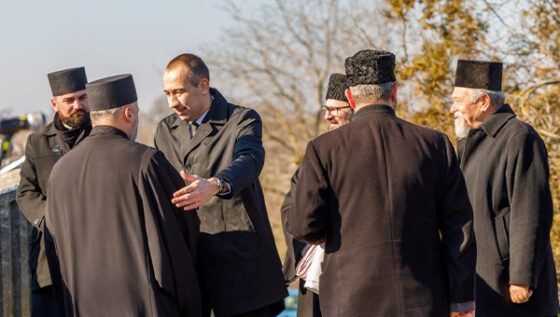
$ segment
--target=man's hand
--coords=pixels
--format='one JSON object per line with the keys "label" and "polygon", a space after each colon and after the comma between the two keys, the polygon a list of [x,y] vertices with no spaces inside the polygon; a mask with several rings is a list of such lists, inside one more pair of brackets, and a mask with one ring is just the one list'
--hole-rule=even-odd
{"label": "man's hand", "polygon": [[510,284],[509,290],[510,294],[510,297],[513,303],[520,304],[527,302],[532,295],[533,291],[529,289],[529,286],[523,285],[514,284]]}
{"label": "man's hand", "polygon": [[475,311],[474,309],[469,311],[463,312],[453,312],[453,310],[450,314],[450,317],[474,317],[475,315]]}
{"label": "man's hand", "polygon": [[216,178],[205,179],[196,175],[187,174],[183,169],[180,173],[182,178],[190,182],[190,184],[175,192],[171,201],[177,207],[186,210],[193,210],[203,205],[219,192]]}

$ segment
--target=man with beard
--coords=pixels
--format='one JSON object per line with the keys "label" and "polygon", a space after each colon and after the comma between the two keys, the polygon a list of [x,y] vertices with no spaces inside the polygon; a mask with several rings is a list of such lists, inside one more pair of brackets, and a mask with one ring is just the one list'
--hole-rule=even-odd
{"label": "man with beard", "polygon": [[280,260],[275,246],[262,191],[258,178],[264,163],[264,150],[262,146],[262,121],[255,110],[231,104],[214,88],[210,87],[209,70],[201,58],[192,54],[182,54],[170,61],[163,75],[163,86],[169,105],[175,112],[162,120],[157,127],[154,143],[189,183],[174,194],[173,203],[177,206],[198,214],[201,220],[201,232],[199,238],[199,249],[204,305],[203,316],[209,316],[212,310],[216,316],[276,316],[283,308],[283,299],[287,294],[283,279]]}
{"label": "man with beard", "polygon": [[465,177],[474,213],[474,228],[477,241],[476,315],[484,317],[515,316],[556,316],[559,310],[556,272],[550,242],[550,234],[553,216],[552,200],[549,185],[549,171],[546,147],[539,135],[530,125],[517,119],[511,107],[504,103],[504,96],[501,91],[502,73],[502,63],[480,61],[458,60],[451,112],[457,117],[455,122],[458,136],[464,136],[458,143],[460,165]]}
{"label": "man with beard", "polygon": [[28,221],[33,225],[30,235],[30,246],[29,263],[31,278],[31,316],[61,316],[57,311],[52,288],[52,283],[45,254],[43,229],[44,225],[44,217],[47,195],[47,182],[53,166],[58,160],[89,134],[91,128],[90,124],[88,98],[85,88],[87,80],[84,67],[79,67],[59,71],[48,74],[48,78],[53,96],[51,103],[55,113],[54,120],[39,132],[35,132],[28,137],[25,150],[25,161],[21,170],[21,179],[16,196],[16,200],[20,209]]}
{"label": "man with beard", "polygon": [[[352,120],[353,111],[345,96],[345,89],[347,89],[347,84],[346,75],[343,74],[333,73],[329,78],[325,105],[321,106],[324,113],[324,118],[327,122],[329,131],[348,123]],[[309,249],[310,245],[294,239],[292,235],[287,232],[284,225],[284,231],[287,247],[283,268],[284,276],[286,283],[292,283],[297,277],[295,271],[299,262]],[[311,292],[304,287],[305,281],[300,279],[297,312],[297,316],[302,317],[311,316],[316,317],[321,316],[318,295]],[[290,191],[286,194],[281,209],[281,213],[284,224],[285,218],[290,209],[294,207],[295,192],[299,176],[299,167],[291,178]]]}
{"label": "man with beard", "polygon": [[345,60],[346,72],[349,87],[346,91],[347,100],[356,111],[350,123],[320,136],[309,142],[302,164],[296,192],[295,206],[288,211],[286,227],[295,238],[314,244],[325,243],[325,253],[320,280],[320,303],[322,316],[410,316],[443,317],[473,315],[474,305],[475,242],[472,230],[472,213],[464,180],[458,165],[452,144],[444,134],[409,122],[396,117],[397,85],[394,72],[395,56],[388,51],[363,50]]}
{"label": "man with beard", "polygon": [[93,128],[89,137],[54,166],[49,181],[49,195],[46,214],[47,252],[53,275],[61,278],[55,285],[64,303],[65,316],[200,316],[200,291],[195,267],[196,245],[199,224],[197,215],[174,207],[169,200],[173,193],[183,185],[183,180],[161,153],[150,147],[134,142],[138,126],[138,104],[132,75],[117,75],[89,83],[86,87],[90,101]]}

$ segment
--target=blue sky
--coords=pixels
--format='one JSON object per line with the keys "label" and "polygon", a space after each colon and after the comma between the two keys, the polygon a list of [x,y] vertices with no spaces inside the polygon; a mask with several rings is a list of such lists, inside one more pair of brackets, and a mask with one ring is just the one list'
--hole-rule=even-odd
{"label": "blue sky", "polygon": [[51,95],[46,73],[70,67],[85,66],[89,81],[107,76],[122,73],[133,73],[141,108],[148,111],[156,98],[162,94],[161,73],[167,62],[176,55],[185,52],[200,54],[202,45],[208,45],[218,40],[232,20],[221,8],[223,0],[196,1],[192,0],[174,0],[150,1],[146,0],[44,1],[19,1],[1,0],[0,8],[0,114],[9,111],[10,115],[18,115],[34,111],[42,111],[50,115],[50,101]]}

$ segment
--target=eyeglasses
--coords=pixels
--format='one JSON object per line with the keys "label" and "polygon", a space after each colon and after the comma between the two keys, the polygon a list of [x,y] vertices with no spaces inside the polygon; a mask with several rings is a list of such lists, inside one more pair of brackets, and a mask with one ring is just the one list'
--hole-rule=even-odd
{"label": "eyeglasses", "polygon": [[350,106],[335,107],[323,105],[321,107],[321,112],[324,114],[328,113],[334,116],[335,116],[338,114],[339,110],[351,108]]}

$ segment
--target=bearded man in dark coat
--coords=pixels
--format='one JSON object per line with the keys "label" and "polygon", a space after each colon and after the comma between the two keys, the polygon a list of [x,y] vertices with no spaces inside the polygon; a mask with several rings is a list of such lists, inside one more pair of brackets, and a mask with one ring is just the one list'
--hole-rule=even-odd
{"label": "bearded man in dark coat", "polygon": [[31,316],[60,316],[54,297],[52,282],[46,258],[43,229],[44,225],[44,218],[47,196],[47,182],[53,166],[58,160],[89,134],[91,129],[87,94],[85,88],[87,80],[84,67],[76,67],[47,74],[53,97],[51,103],[55,113],[54,120],[40,131],[33,133],[28,137],[25,150],[25,161],[21,170],[21,177],[16,196],[16,200],[20,209],[28,221],[33,225],[29,238],[30,245],[29,264],[31,279]]}
{"label": "bearded man in dark coat", "polygon": [[458,60],[457,71],[451,111],[456,117],[455,125],[458,136],[462,137],[458,143],[460,165],[463,170],[474,212],[474,228],[477,241],[477,258],[476,299],[477,316],[507,317],[556,316],[559,310],[556,272],[550,242],[553,211],[551,192],[549,186],[549,171],[546,147],[539,135],[530,125],[517,119],[511,107],[504,103],[504,96],[501,91],[502,73],[502,63],[480,61]]}
{"label": "bearded man in dark coat", "polygon": [[347,59],[345,64],[348,82],[347,99],[356,110],[351,123],[315,138],[308,144],[296,190],[296,201],[287,218],[287,229],[298,239],[314,244],[325,243],[325,253],[320,280],[320,303],[323,316],[433,316],[444,317],[453,316],[473,315],[474,301],[474,277],[476,250],[472,227],[472,213],[463,177],[459,168],[452,144],[444,134],[406,121],[396,117],[397,85],[394,72],[395,57],[391,52],[364,50]]}
{"label": "bearded man in dark coat", "polygon": [[[353,110],[347,100],[345,94],[347,87],[346,75],[342,74],[334,73],[330,75],[327,90],[325,104],[321,107],[324,114],[324,118],[328,125],[328,130],[333,130],[341,126],[350,122],[353,115]],[[284,277],[287,284],[291,283],[297,278],[296,273],[296,268],[301,259],[310,248],[310,245],[297,240],[285,230],[286,225],[283,225],[287,248],[283,267]],[[308,290],[304,287],[305,281],[300,278],[297,311],[297,317],[317,317],[321,316],[318,295]],[[283,224],[289,210],[294,207],[295,193],[299,175],[299,167],[291,178],[290,189],[284,199],[281,209]]]}
{"label": "bearded man in dark coat", "polygon": [[159,151],[135,142],[138,123],[138,105],[132,75],[119,75],[90,82],[86,87],[92,110],[93,129],[90,136],[54,166],[49,181],[49,196],[46,215],[47,250],[51,272],[61,279],[54,284],[63,301],[63,308],[66,316],[200,316],[201,302],[195,264],[199,220],[195,214],[186,212],[172,205],[169,200],[172,195],[183,183],[179,175]]}
{"label": "bearded man in dark coat", "polygon": [[231,104],[215,89],[210,87],[208,68],[200,58],[192,54],[182,54],[170,61],[163,75],[163,84],[169,105],[175,112],[162,120],[159,124],[155,136],[155,144],[189,184],[174,194],[173,203],[177,206],[198,214],[201,220],[201,233],[199,237],[199,250],[201,270],[201,282],[204,293],[204,316],[209,316],[212,310],[216,316],[274,316],[283,309],[283,298],[288,295],[283,279],[280,260],[275,246],[262,191],[258,178],[264,162],[264,150],[262,146],[262,121],[255,110]]}

